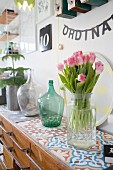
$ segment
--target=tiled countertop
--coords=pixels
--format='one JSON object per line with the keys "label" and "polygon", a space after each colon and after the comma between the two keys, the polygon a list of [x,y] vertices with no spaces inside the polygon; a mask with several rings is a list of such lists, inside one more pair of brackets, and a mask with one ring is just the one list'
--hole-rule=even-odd
{"label": "tiled countertop", "polygon": [[34,120],[18,123],[18,127],[22,129],[23,131],[37,142],[40,144],[57,157],[70,166],[70,169],[83,170],[103,170],[112,165],[104,162],[104,154],[103,152],[104,144],[113,144],[113,136],[103,132],[97,130],[97,141],[96,146],[91,148],[88,150],[78,149],[75,147],[71,146],[67,144],[67,132],[66,123],[64,119],[59,127],[55,128],[47,128],[43,126],[40,119],[36,119]]}

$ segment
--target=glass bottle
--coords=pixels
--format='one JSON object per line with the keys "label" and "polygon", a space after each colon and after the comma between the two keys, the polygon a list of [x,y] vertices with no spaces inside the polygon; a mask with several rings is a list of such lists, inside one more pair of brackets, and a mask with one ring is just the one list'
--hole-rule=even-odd
{"label": "glass bottle", "polygon": [[67,143],[71,145],[73,145],[79,148],[87,148],[96,145],[96,110],[94,105],[92,102],[91,98],[92,94],[90,93],[80,94],[72,93],[71,96],[71,100],[69,104],[67,106]]}
{"label": "glass bottle", "polygon": [[60,125],[61,123],[62,118],[64,109],[64,100],[61,96],[56,93],[53,85],[53,80],[49,80],[49,87],[48,92],[43,95],[43,96],[38,99],[39,108],[41,120],[42,120],[42,124],[47,127],[56,127]]}
{"label": "glass bottle", "polygon": [[38,115],[38,109],[39,111],[37,101],[39,96],[41,95],[41,88],[34,82],[33,77],[34,79],[33,75],[33,71],[34,70],[30,69],[28,71],[28,78],[26,83],[19,88],[17,93],[18,101],[20,108],[22,112],[25,116],[33,116]]}

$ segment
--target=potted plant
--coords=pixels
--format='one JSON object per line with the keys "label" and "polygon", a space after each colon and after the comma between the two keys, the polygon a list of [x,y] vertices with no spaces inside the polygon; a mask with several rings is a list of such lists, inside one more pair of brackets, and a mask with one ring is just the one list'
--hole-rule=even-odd
{"label": "potted plant", "polygon": [[11,59],[12,66],[10,67],[0,68],[0,75],[6,73],[8,74],[4,74],[8,76],[2,76],[2,78],[0,80],[0,88],[4,88],[5,86],[6,90],[6,94],[7,108],[10,110],[18,110],[19,108],[18,102],[17,99],[17,91],[19,87],[20,86],[26,82],[26,80],[24,76],[24,70],[27,70],[28,68],[21,67],[15,68],[15,62],[18,60],[23,59],[21,58],[25,59],[25,57],[23,55],[19,54],[8,54],[2,57],[2,61],[6,60]]}

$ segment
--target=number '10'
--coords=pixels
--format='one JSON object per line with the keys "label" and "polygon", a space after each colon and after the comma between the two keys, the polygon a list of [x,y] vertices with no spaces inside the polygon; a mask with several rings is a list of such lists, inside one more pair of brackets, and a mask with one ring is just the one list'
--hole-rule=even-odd
{"label": "number '10'", "polygon": [[44,47],[48,46],[49,42],[49,36],[46,32],[46,34],[40,37],[40,40],[41,46],[45,46]]}

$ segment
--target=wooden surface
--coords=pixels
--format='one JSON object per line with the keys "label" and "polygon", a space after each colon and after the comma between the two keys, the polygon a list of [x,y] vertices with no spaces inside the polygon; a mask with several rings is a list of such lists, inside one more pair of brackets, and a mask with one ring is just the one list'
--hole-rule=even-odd
{"label": "wooden surface", "polygon": [[5,9],[0,17],[0,24],[8,24],[15,19],[15,18],[18,14],[19,13],[15,13],[13,10]]}
{"label": "wooden surface", "polygon": [[2,33],[4,34],[0,35],[0,41],[9,41],[13,39],[18,36],[18,34],[6,33]]}
{"label": "wooden surface", "polygon": [[[14,164],[14,169],[16,170],[24,168],[28,168],[31,170],[66,170],[70,170],[70,167],[52,154],[48,151],[47,151],[45,147],[43,147],[35,141],[32,139],[19,128],[18,127],[16,123],[11,122],[1,114],[0,117],[1,122],[2,120],[2,128],[3,126],[6,131],[6,132],[11,131],[13,131],[13,137],[11,134],[11,136],[9,135],[10,140],[13,140],[10,142],[13,142],[13,151],[9,153],[11,158],[13,157],[15,163]],[[27,148],[30,149],[30,153],[28,153],[29,157],[25,154],[27,153],[22,150]],[[8,144],[5,140],[5,144],[8,148],[9,146],[9,142]],[[2,129],[2,133],[4,134],[5,133]],[[9,166],[13,165],[12,164],[9,163]],[[1,140],[2,142],[2,137]],[[7,135],[6,133],[5,135]]]}
{"label": "wooden surface", "polygon": [[[107,163],[105,163],[104,158],[104,156],[103,145],[107,143],[108,144],[113,145],[113,136],[103,132],[99,131],[97,131],[97,139],[96,146],[92,147],[87,150],[83,150],[72,146],[67,145],[66,127],[66,123],[64,118],[61,124],[59,127],[53,128],[49,128],[42,126],[41,120],[38,118],[23,122],[16,123],[12,122],[10,118],[5,115],[4,111],[1,111],[1,114],[0,118],[2,122],[2,128],[4,127],[5,131],[1,130],[5,132],[5,133],[12,129],[13,135],[9,136],[13,143],[13,149],[14,149],[10,154],[10,156],[12,156],[14,160],[14,170],[20,170],[20,169],[29,167],[30,170],[72,170],[76,169],[77,170],[88,169],[101,170],[106,169],[106,168],[111,166],[111,164]],[[25,151],[30,151],[28,152]]]}

